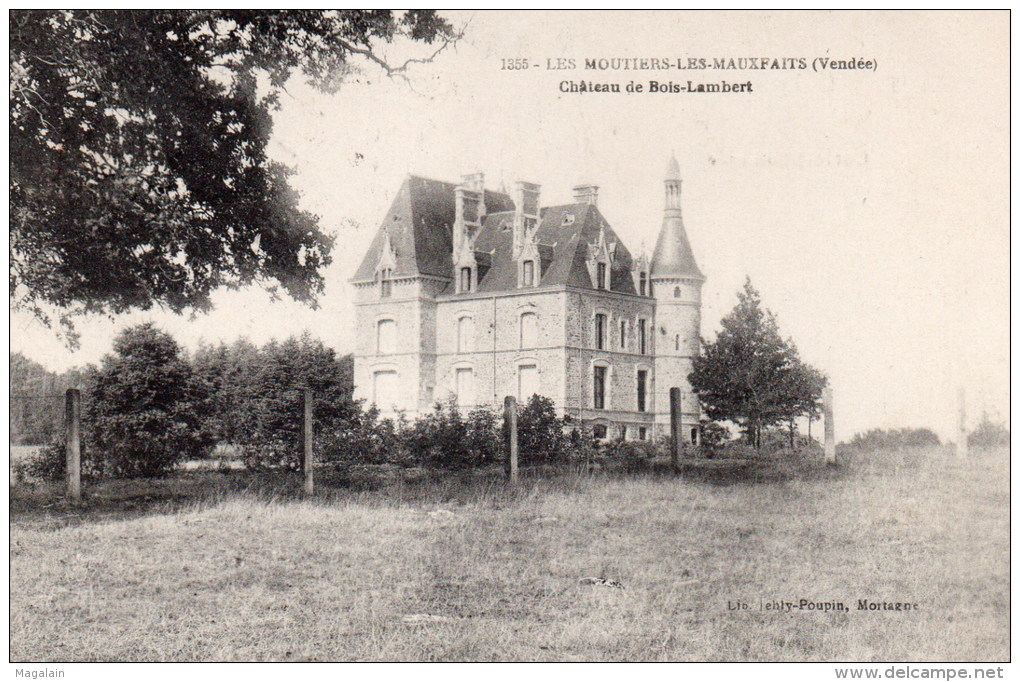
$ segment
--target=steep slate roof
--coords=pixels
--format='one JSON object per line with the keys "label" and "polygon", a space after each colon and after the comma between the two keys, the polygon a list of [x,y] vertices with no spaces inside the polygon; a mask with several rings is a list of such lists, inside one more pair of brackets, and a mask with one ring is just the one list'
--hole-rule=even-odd
{"label": "steep slate roof", "polygon": [[[453,294],[452,229],[455,209],[453,184],[409,175],[402,186],[352,281],[372,280],[388,231],[396,256],[395,276],[422,274],[451,278],[445,294]],[[589,246],[598,244],[600,229],[604,229],[607,244],[616,243],[610,278],[612,291],[636,294],[630,271],[632,256],[594,205],[579,203],[542,208],[536,238],[541,264],[539,286],[570,286],[593,289],[586,265]],[[485,197],[487,213],[475,240],[476,261],[479,265],[479,293],[517,290],[517,264],[512,258],[512,239],[513,203],[507,195],[486,190]],[[566,215],[573,215],[573,220],[564,225]]]}
{"label": "steep slate roof", "polygon": [[[352,281],[366,281],[374,279],[375,271],[388,233],[396,258],[395,276],[429,275],[452,278],[452,227],[454,220],[454,184],[409,175],[402,184]],[[485,190],[485,203],[490,211],[513,210],[513,202],[504,194]]]}

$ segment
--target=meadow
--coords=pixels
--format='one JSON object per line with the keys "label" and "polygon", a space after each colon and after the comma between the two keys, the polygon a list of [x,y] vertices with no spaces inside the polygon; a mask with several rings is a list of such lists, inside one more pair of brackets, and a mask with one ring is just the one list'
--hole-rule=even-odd
{"label": "meadow", "polygon": [[[257,479],[238,472],[188,472],[163,480],[92,485],[86,510],[67,509],[55,489],[18,483],[11,488],[10,656],[13,661],[297,661],[301,660],[504,661],[1001,661],[1009,659],[1009,451],[974,450],[968,463],[957,462],[946,448],[862,453],[837,468],[760,463],[728,469],[724,462],[686,468],[682,476],[544,474],[509,488],[496,476],[433,478],[377,485],[322,485],[315,499],[300,499],[296,475]],[[848,611],[764,610],[765,603],[803,600],[844,604]],[[917,604],[916,611],[858,611],[859,599]]]}

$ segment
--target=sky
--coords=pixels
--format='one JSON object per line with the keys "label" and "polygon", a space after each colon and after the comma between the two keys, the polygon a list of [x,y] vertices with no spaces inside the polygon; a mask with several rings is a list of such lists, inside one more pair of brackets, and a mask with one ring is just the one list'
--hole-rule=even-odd
{"label": "sky", "polygon": [[[351,277],[405,175],[409,173],[450,181],[480,170],[492,189],[521,180],[541,183],[543,206],[570,202],[571,186],[585,181],[600,185],[599,208],[633,253],[652,249],[662,218],[662,178],[671,152],[682,167],[684,220],[698,263],[708,278],[703,289],[703,335],[712,338],[748,276],[806,360],[829,375],[835,394],[837,439],[874,427],[925,426],[951,437],[959,386],[965,387],[972,424],[984,412],[1009,418],[1009,30],[1007,13],[837,12],[447,13],[465,37],[430,64],[410,66],[407,79],[391,78],[367,63],[334,95],[320,94],[297,80],[290,83],[274,122],[272,156],[297,169],[292,184],[337,243],[319,310],[289,301],[272,302],[262,290],[216,292],[213,312],[192,318],[155,310],[80,321],[81,348],[74,353],[25,313],[11,312],[11,348],[57,371],[101,359],[121,328],[152,320],[187,346],[245,336],[257,343],[309,331],[342,353],[354,347]],[[671,60],[755,57],[806,59],[807,70],[585,71],[583,60],[621,57]],[[561,93],[561,82],[643,83],[752,82],[751,94]],[[815,57],[871,59],[876,69],[815,72]],[[394,62],[430,51],[400,43],[379,48]],[[538,67],[504,71],[502,59],[523,58]],[[576,70],[549,70],[547,60],[574,59]]]}

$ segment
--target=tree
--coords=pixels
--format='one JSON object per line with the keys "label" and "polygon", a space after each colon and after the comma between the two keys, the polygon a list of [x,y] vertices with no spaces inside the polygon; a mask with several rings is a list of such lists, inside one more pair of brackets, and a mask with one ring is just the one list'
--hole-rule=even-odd
{"label": "tree", "polygon": [[114,341],[114,354],[106,356],[98,369],[91,373],[83,398],[82,423],[85,458],[90,463],[85,468],[99,475],[112,477],[151,476],[166,472],[181,461],[202,456],[211,443],[201,427],[209,411],[208,397],[202,384],[195,380],[191,367],[175,340],[149,323],[124,330]]}
{"label": "tree", "polygon": [[[346,427],[356,418],[356,407],[353,401],[352,356],[337,356],[336,352],[306,332],[300,337],[292,337],[282,342],[272,341],[259,349],[242,339],[232,347],[233,355],[220,362],[224,356],[218,353],[204,353],[202,359],[203,371],[218,388],[213,401],[219,406],[220,438],[241,448],[246,464],[252,467],[279,466],[298,468],[302,449],[304,388],[313,389],[315,430],[320,435]],[[219,361],[221,369],[214,368]]]}
{"label": "tree", "polygon": [[721,322],[722,328],[713,342],[703,342],[701,354],[695,358],[689,380],[711,420],[731,420],[741,425],[749,439],[755,446],[759,446],[762,429],[780,421],[792,421],[795,417],[815,411],[825,379],[821,372],[802,362],[794,344],[781,338],[775,315],[762,306],[760,295],[748,279],[738,294],[738,304]]}
{"label": "tree", "polygon": [[[402,75],[412,63],[429,61],[458,36],[433,11],[413,10],[398,16],[388,11],[148,10],[15,10],[10,21],[10,293],[14,305],[50,325],[53,306],[68,338],[73,343],[73,316],[84,313],[114,313],[160,305],[175,312],[209,309],[211,292],[221,286],[261,284],[276,295],[280,288],[296,300],[313,303],[323,286],[321,269],[330,262],[332,239],[319,229],[315,216],[298,209],[298,195],[286,184],[290,170],[268,159],[266,149],[280,95],[291,76],[301,71],[315,87],[332,92],[352,69],[351,55],[361,55],[393,75]],[[392,65],[376,54],[374,45],[400,37],[440,45],[430,56]]]}

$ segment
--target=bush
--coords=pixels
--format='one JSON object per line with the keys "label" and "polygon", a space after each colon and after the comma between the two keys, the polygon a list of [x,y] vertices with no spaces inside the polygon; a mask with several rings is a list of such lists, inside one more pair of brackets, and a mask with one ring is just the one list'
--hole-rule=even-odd
{"label": "bush", "polygon": [[626,473],[640,473],[650,471],[658,449],[652,442],[618,440],[606,446],[604,457],[607,465]]}
{"label": "bush", "polygon": [[562,421],[556,417],[554,405],[551,399],[534,394],[521,409],[518,416],[518,434],[521,466],[550,464],[564,461],[567,457],[567,438],[564,434],[564,426]]}
{"label": "bush", "polygon": [[850,447],[857,450],[866,451],[881,449],[936,446],[940,445],[940,439],[932,430],[925,428],[902,428],[898,429],[872,429],[863,433],[856,434],[849,443]]}
{"label": "bush", "polygon": [[981,421],[967,437],[968,444],[977,447],[994,447],[1009,446],[1010,442],[1010,431],[1004,424],[992,421],[987,413],[982,416]]}

